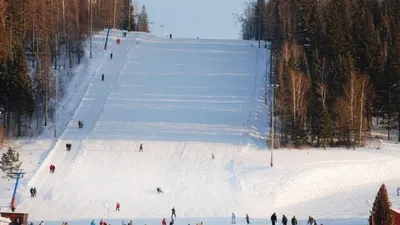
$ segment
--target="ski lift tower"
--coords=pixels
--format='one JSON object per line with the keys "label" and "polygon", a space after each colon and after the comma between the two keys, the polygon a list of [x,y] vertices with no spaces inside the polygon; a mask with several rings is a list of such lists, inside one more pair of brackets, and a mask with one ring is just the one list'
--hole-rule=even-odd
{"label": "ski lift tower", "polygon": [[22,168],[19,172],[14,172],[8,173],[8,174],[11,178],[16,179],[15,188],[14,186],[13,194],[11,200],[10,208],[12,209],[12,212],[14,212],[16,208],[16,198],[15,198],[18,185],[19,181],[20,178],[24,178],[23,177],[25,173],[25,171],[24,173]]}

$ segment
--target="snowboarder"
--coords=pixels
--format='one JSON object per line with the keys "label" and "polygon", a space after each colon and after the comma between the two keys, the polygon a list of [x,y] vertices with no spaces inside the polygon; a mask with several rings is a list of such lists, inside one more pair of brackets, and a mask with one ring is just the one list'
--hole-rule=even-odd
{"label": "snowboarder", "polygon": [[400,194],[400,187],[398,187],[397,190],[397,196],[399,196]]}
{"label": "snowboarder", "polygon": [[271,217],[271,219],[272,225],[275,225],[277,222],[277,217],[275,212],[274,212]]}
{"label": "snowboarder", "polygon": [[231,224],[236,224],[236,217],[234,213],[232,213],[231,220]]}
{"label": "snowboarder", "polygon": [[103,73],[101,77],[102,81],[104,81],[104,75]]}
{"label": "snowboarder", "polygon": [[156,189],[158,193],[162,193],[164,192],[160,189],[162,188],[157,187]]}
{"label": "snowboarder", "polygon": [[144,143],[140,144],[139,152],[143,152],[143,144]]}
{"label": "snowboarder", "polygon": [[176,212],[174,206],[171,210],[171,217],[173,223],[173,215],[176,219]]}
{"label": "snowboarder", "polygon": [[163,218],[162,223],[162,225],[167,225],[166,220],[167,219]]}
{"label": "snowboarder", "polygon": [[298,225],[298,224],[297,220],[295,216],[293,216],[293,218],[291,220],[291,224],[294,225]]}
{"label": "snowboarder", "polygon": [[286,216],[284,214],[282,217],[282,223],[283,225],[287,225],[288,220]]}
{"label": "snowboarder", "polygon": [[248,225],[249,223],[250,225],[249,216],[247,213],[245,218]]}
{"label": "snowboarder", "polygon": [[116,211],[120,211],[120,203],[118,201],[116,204]]}
{"label": "snowboarder", "polygon": [[114,58],[113,57],[113,53],[110,54],[110,59]]}
{"label": "snowboarder", "polygon": [[212,155],[212,160],[215,160],[215,156],[213,152]]}

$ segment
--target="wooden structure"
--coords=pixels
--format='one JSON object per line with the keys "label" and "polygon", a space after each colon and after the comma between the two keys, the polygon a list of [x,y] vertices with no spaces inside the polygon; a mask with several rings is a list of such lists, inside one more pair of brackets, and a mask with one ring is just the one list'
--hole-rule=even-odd
{"label": "wooden structure", "polygon": [[11,220],[11,221],[10,225],[28,225],[28,214],[26,213],[7,212],[0,212],[0,216],[7,219]]}
{"label": "wooden structure", "polygon": [[400,225],[400,210],[395,209],[391,209],[391,212],[393,216],[393,220],[395,225]]}

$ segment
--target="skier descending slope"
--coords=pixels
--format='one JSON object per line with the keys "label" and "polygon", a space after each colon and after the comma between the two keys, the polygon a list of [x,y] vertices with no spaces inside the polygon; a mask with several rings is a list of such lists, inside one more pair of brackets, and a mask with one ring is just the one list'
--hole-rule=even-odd
{"label": "skier descending slope", "polygon": [[116,211],[120,211],[120,203],[118,201],[116,204]]}
{"label": "skier descending slope", "polygon": [[171,210],[171,219],[173,219],[174,215],[176,219],[176,214],[174,206]]}
{"label": "skier descending slope", "polygon": [[166,220],[167,219],[163,218],[162,223],[162,225],[167,225]]}

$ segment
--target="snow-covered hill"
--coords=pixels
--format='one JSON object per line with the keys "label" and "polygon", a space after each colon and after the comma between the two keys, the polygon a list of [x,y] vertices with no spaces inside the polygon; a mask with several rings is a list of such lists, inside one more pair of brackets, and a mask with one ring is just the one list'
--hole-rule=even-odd
{"label": "snow-covered hill", "polygon": [[[274,167],[270,167],[270,153],[264,143],[264,139],[268,132],[269,110],[265,102],[265,81],[268,56],[265,50],[252,47],[250,42],[222,40],[159,39],[148,35],[130,33],[127,38],[121,38],[121,45],[111,44],[108,52],[99,51],[96,69],[87,81],[88,87],[83,98],[61,137],[48,154],[42,153],[41,168],[33,166],[18,192],[18,211],[27,211],[34,222],[44,220],[46,224],[58,224],[66,220],[71,224],[87,224],[92,220],[109,219],[113,225],[133,220],[135,224],[159,224],[164,217],[169,218],[172,206],[177,210],[176,225],[193,224],[201,221],[205,224],[229,224],[232,211],[237,215],[239,224],[244,224],[243,216],[248,213],[253,224],[270,224],[269,217],[275,211],[280,218],[284,213],[290,218],[295,214],[302,222],[310,215],[315,217],[320,224],[365,224],[370,206],[366,200],[373,201],[380,184],[384,181],[388,186],[394,206],[400,207],[400,201],[394,196],[400,174],[400,150],[396,144],[378,151],[374,149],[340,150],[280,150],[274,152]],[[29,198],[29,188],[34,186],[39,190],[36,198]],[[57,168],[54,174],[49,173],[49,164],[54,164]],[[72,143],[72,149],[69,153],[65,149],[65,143]],[[121,211],[116,212],[114,207],[118,201],[121,205]],[[85,123],[81,130],[77,127],[78,119]],[[165,193],[158,194],[155,187],[161,187]],[[144,152],[137,152],[142,142],[144,147]],[[112,60],[107,56],[111,52],[115,53]],[[104,72],[105,81],[100,80]],[[215,161],[210,157],[215,154]]]}

